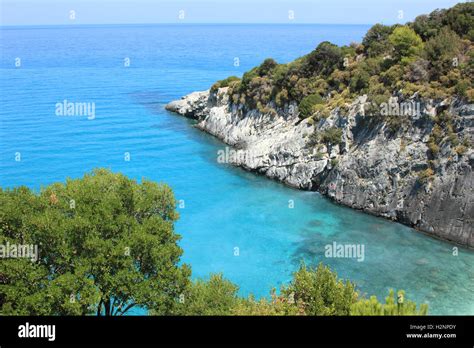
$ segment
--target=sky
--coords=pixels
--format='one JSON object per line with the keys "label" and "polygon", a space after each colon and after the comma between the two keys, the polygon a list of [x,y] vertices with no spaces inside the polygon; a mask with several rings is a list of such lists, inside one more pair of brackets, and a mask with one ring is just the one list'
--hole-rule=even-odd
{"label": "sky", "polygon": [[0,0],[0,26],[19,25],[57,25],[80,24],[137,24],[160,23],[303,23],[326,24],[370,24],[381,23],[386,24],[403,23],[413,20],[417,15],[428,13],[437,8],[447,8],[464,1],[442,0]]}

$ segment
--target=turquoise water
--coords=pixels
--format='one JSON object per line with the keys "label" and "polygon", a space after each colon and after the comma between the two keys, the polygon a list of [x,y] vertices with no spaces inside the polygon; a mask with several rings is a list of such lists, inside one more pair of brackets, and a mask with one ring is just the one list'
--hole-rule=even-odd
{"label": "turquoise water", "polygon": [[[175,229],[182,235],[183,261],[191,265],[194,277],[205,277],[211,272],[220,272],[239,285],[241,294],[267,295],[272,287],[288,282],[301,260],[313,265],[321,261],[336,269],[340,276],[355,281],[362,292],[383,298],[390,288],[404,288],[411,299],[429,304],[431,314],[474,314],[474,252],[459,250],[459,256],[452,256],[452,245],[425,236],[407,227],[335,205],[316,193],[297,191],[240,169],[216,163],[217,151],[224,146],[219,141],[193,128],[190,121],[164,111],[166,103],[194,90],[205,90],[216,80],[231,75],[239,75],[269,56],[285,63],[307,53],[325,39],[341,45],[360,40],[369,26],[294,25],[158,25],[154,26],[107,26],[10,28],[1,30],[0,85],[0,186],[5,187],[24,185],[35,188],[70,177],[79,177],[96,167],[106,167],[138,179],[143,177],[169,183],[185,207],[178,210],[181,217]],[[96,118],[89,121],[85,116],[62,117],[55,115],[55,104],[66,99],[73,102],[95,102]],[[326,258],[324,246],[333,242],[365,245],[365,260]],[[131,161],[124,161],[124,152],[130,153]],[[15,58],[21,58],[21,67],[15,67]],[[124,58],[130,58],[130,67],[124,67]],[[233,66],[237,56],[241,66]],[[294,209],[289,208],[289,200],[294,201]],[[19,152],[22,161],[14,161]]]}

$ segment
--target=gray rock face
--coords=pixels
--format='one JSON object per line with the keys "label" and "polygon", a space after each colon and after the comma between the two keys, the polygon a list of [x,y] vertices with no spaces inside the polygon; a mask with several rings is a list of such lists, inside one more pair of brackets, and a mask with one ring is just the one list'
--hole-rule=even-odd
{"label": "gray rock face", "polygon": [[[243,106],[230,103],[226,88],[221,88],[215,94],[209,91],[195,92],[167,105],[166,109],[197,120],[198,128],[215,136],[232,147],[225,161],[300,189],[316,190],[339,203],[412,226],[430,235],[468,247],[474,248],[474,177],[473,173],[474,153],[470,147],[465,154],[459,155],[445,142],[440,143],[440,153],[435,172],[429,180],[424,182],[419,179],[419,173],[428,168],[430,157],[427,144],[433,125],[431,118],[436,111],[437,105],[430,101],[421,101],[421,117],[410,119],[403,129],[393,134],[385,121],[374,122],[373,117],[364,115],[366,96],[361,96],[350,105],[348,115],[340,115],[337,109],[332,111],[331,115],[316,122],[299,119],[296,104],[289,104],[282,108],[275,108],[277,112],[265,114],[255,110],[246,110]],[[474,105],[458,104],[448,105],[452,114],[456,115],[455,126],[458,134],[473,141]],[[317,134],[333,126],[342,129],[342,143],[333,146],[314,139],[313,132]]]}

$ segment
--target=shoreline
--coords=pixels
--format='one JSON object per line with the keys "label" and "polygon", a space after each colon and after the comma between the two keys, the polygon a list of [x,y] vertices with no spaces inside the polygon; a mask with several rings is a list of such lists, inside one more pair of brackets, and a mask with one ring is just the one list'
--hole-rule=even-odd
{"label": "shoreline", "polygon": [[[346,173],[334,169],[333,161],[352,161],[349,144],[343,144],[336,150],[343,152],[345,145],[346,153],[342,155],[335,155],[334,149],[327,149],[324,159],[314,159],[314,153],[307,153],[305,146],[306,128],[314,128],[297,119],[285,110],[280,110],[280,114],[273,119],[252,111],[246,114],[239,113],[239,107],[231,104],[226,95],[226,88],[221,88],[214,94],[209,91],[194,92],[177,101],[172,101],[165,106],[166,110],[198,121],[192,126],[215,137],[235,151],[255,151],[257,159],[254,163],[241,158],[229,161],[229,164],[282,183],[286,186],[300,190],[317,192],[335,204],[349,208],[404,225],[435,239],[469,250],[474,250],[474,234],[471,227],[467,226],[467,239],[455,233],[449,233],[449,223],[445,224],[447,231],[427,223],[423,224],[424,200],[433,196],[436,188],[420,188],[421,198],[411,200],[412,207],[387,204],[380,209],[363,198],[361,201],[346,199],[355,195],[346,194],[347,190],[360,194],[367,195],[364,185],[358,186],[359,181],[352,181],[352,185],[345,185],[344,180],[337,180]],[[354,125],[360,105],[357,100],[353,105],[352,119],[346,120],[342,125],[348,137],[353,136],[348,129]],[[411,212],[417,208],[420,217],[413,222]],[[349,173],[355,169],[360,170],[357,166],[344,167]],[[331,124],[340,124],[341,120],[336,115]],[[467,172],[465,180],[472,180],[472,172]],[[442,193],[448,191],[442,184],[438,190]],[[372,191],[375,198],[381,196],[380,191]],[[374,154],[376,158],[381,150],[376,148]],[[453,186],[459,183],[456,175]],[[377,178],[372,178],[370,182],[379,180]],[[398,164],[394,160],[392,166]],[[444,178],[439,180],[443,184]],[[473,187],[466,187],[468,191]],[[392,181],[393,177],[386,179]],[[282,167],[282,161],[286,161]]]}
{"label": "shoreline", "polygon": [[[303,189],[287,184],[287,183],[269,178],[265,175],[253,169],[247,168],[241,165],[226,163],[233,167],[244,171],[264,178],[268,180],[271,180],[284,186],[287,188],[307,192],[312,192],[317,194],[321,196],[321,198],[325,199],[329,202],[337,206],[346,208],[378,218],[395,223],[408,227],[425,236],[434,240],[449,244],[454,247],[458,247],[468,251],[474,252],[474,246],[469,246],[463,245],[455,241],[446,239],[433,234],[431,234],[418,228],[415,226],[404,224],[400,221],[394,220],[385,216],[381,215],[374,214],[373,212],[362,209],[355,208],[338,202],[334,199],[327,195],[321,192],[316,189]],[[222,142],[221,139],[201,129],[195,124],[191,126],[194,127],[205,133],[210,135]],[[223,142],[223,144],[229,145],[227,144]]]}

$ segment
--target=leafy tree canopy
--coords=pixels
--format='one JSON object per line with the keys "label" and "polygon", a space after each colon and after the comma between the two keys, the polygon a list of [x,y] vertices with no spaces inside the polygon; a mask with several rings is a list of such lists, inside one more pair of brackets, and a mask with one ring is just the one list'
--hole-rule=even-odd
{"label": "leafy tree canopy", "polygon": [[394,29],[393,33],[388,38],[390,42],[393,46],[395,51],[396,56],[401,58],[406,57],[410,57],[419,54],[423,48],[423,44],[422,40],[416,32],[412,29],[407,26],[401,26]]}
{"label": "leafy tree canopy", "polygon": [[364,47],[364,51],[368,56],[372,57],[380,55],[386,53],[388,53],[390,46],[388,39],[389,35],[393,32],[393,27],[380,24],[376,24],[370,28],[363,39],[362,44]]}
{"label": "leafy tree canopy", "polygon": [[37,195],[24,187],[8,190],[0,190],[0,244],[38,245],[39,257],[37,262],[18,258],[4,259],[0,264],[0,277],[2,284],[0,288],[0,312],[7,315],[120,315],[137,306],[152,307],[159,313],[168,313],[187,284],[190,271],[186,265],[178,266],[182,251],[177,244],[179,237],[172,228],[178,216],[175,210],[175,201],[172,191],[168,186],[145,180],[140,184],[122,175],[101,169],[79,179],[69,180],[64,184],[57,183],[44,188]]}

